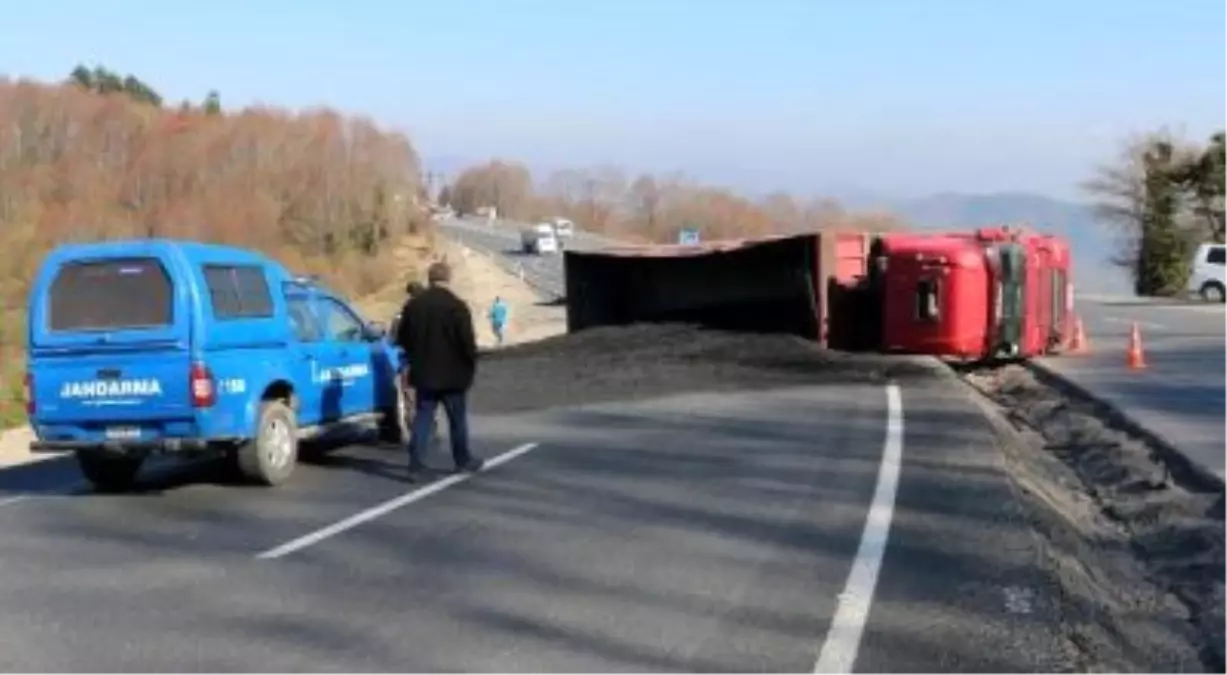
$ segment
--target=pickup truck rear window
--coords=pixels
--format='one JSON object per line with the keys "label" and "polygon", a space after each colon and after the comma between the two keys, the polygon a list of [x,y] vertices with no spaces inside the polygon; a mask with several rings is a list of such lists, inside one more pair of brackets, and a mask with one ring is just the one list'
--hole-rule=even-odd
{"label": "pickup truck rear window", "polygon": [[157,259],[133,257],[68,263],[61,267],[50,287],[48,302],[48,324],[51,331],[84,331],[160,327],[170,325],[173,319],[173,284],[165,269]]}

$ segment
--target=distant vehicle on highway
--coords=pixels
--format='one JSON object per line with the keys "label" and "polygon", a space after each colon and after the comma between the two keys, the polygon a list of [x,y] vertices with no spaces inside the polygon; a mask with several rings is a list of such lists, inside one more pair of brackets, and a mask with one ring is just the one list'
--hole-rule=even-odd
{"label": "distant vehicle on highway", "polygon": [[1225,244],[1202,243],[1195,251],[1192,264],[1192,268],[1187,287],[1190,292],[1199,294],[1204,300],[1222,303],[1227,299],[1227,279],[1225,279]]}
{"label": "distant vehicle on highway", "polygon": [[573,236],[574,232],[574,225],[571,220],[562,218],[555,218],[553,222],[554,230],[558,238],[569,238]]}
{"label": "distant vehicle on highway", "polygon": [[296,277],[270,258],[248,250],[175,240],[134,240],[60,246],[46,257],[34,281],[30,296],[26,390],[27,415],[37,439],[30,447],[33,452],[74,452],[85,478],[103,490],[120,490],[131,485],[145,459],[156,452],[183,456],[221,453],[232,459],[243,474],[268,486],[288,480],[297,463],[299,440],[367,421],[377,421],[382,438],[399,443],[405,438],[403,393],[395,380],[400,358],[379,326],[367,323],[343,298],[313,280]]}
{"label": "distant vehicle on highway", "polygon": [[559,241],[553,223],[543,222],[521,230],[521,246],[524,254],[541,254],[556,253],[559,249]]}

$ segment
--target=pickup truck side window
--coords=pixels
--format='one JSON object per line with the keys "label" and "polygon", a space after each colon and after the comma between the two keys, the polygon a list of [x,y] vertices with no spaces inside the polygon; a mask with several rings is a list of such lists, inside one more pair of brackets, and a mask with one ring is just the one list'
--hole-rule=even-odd
{"label": "pickup truck side window", "polygon": [[271,295],[263,269],[256,265],[223,265],[207,264],[202,268],[209,291],[214,317],[220,320],[239,319],[268,318],[274,316]]}
{"label": "pickup truck side window", "polygon": [[1208,248],[1207,257],[1207,262],[1213,265],[1224,266],[1226,257],[1224,247],[1220,246]]}
{"label": "pickup truck side window", "polygon": [[365,340],[365,328],[364,323],[342,304],[330,298],[321,298],[319,301],[323,310],[324,332],[326,339],[333,341],[348,342],[360,342]]}
{"label": "pickup truck side window", "polygon": [[131,257],[67,263],[60,268],[48,291],[48,325],[51,331],[86,331],[162,327],[170,325],[173,319],[173,282],[160,262],[152,257]]}
{"label": "pickup truck side window", "polygon": [[321,332],[316,318],[311,310],[309,302],[306,298],[286,298],[287,309],[292,331],[296,339],[301,342],[317,342],[321,337]]}

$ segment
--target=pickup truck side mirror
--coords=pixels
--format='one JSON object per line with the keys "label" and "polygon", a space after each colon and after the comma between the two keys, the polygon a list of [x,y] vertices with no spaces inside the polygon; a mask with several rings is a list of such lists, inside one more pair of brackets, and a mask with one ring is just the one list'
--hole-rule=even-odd
{"label": "pickup truck side mirror", "polygon": [[376,321],[372,321],[367,324],[366,329],[367,338],[372,341],[376,341],[384,338],[387,334],[387,326],[382,322]]}

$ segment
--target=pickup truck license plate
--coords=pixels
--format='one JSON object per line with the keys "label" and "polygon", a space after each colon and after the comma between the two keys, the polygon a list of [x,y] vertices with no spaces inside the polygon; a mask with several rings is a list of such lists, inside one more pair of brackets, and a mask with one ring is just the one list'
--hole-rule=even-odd
{"label": "pickup truck license plate", "polygon": [[141,431],[139,427],[131,426],[119,426],[117,427],[108,427],[105,431],[105,435],[108,440],[132,440],[139,439],[141,435]]}

